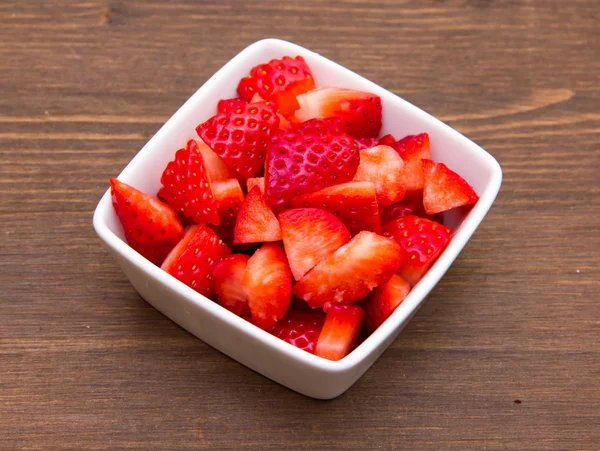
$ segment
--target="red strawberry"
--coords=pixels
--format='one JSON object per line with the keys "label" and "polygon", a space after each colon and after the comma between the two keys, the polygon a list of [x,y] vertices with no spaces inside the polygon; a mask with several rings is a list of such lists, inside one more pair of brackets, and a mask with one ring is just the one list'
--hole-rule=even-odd
{"label": "red strawberry", "polygon": [[[296,128],[304,133],[308,133],[321,135],[345,133],[346,128],[341,117],[331,117],[324,119],[311,119],[298,125]],[[378,138],[354,138],[358,145],[359,149],[368,148],[376,146],[378,142]]]}
{"label": "red strawberry", "polygon": [[354,305],[328,304],[324,309],[326,312],[326,318],[317,342],[315,355],[334,361],[340,360],[353,350],[360,334],[365,313],[361,307]]}
{"label": "red strawberry", "polygon": [[419,216],[437,222],[442,223],[443,219],[443,214],[427,215],[423,206],[422,198],[406,199],[383,208],[381,212],[381,222],[384,224],[392,220],[407,216]]}
{"label": "red strawberry", "polygon": [[394,241],[371,232],[362,231],[357,235],[327,258],[318,264],[295,284],[293,291],[295,296],[302,298],[313,308],[324,306],[325,302],[353,303],[363,298],[375,287],[389,280],[401,264],[401,249]]}
{"label": "red strawberry", "polygon": [[219,225],[213,227],[218,236],[224,240],[230,246],[233,242],[234,228],[239,210],[244,200],[244,194],[237,179],[230,179],[212,183],[212,190],[216,203],[216,207],[219,215],[220,221]]}
{"label": "red strawberry", "polygon": [[461,177],[442,163],[436,163],[430,160],[424,159],[422,165],[424,176],[423,204],[427,214],[432,214],[437,213],[461,206],[472,204],[478,201],[479,197],[471,186]]}
{"label": "red strawberry", "polygon": [[362,149],[368,149],[374,147],[378,145],[378,139],[376,138],[356,138],[357,143],[359,144],[359,148]]}
{"label": "red strawberry", "polygon": [[250,257],[243,277],[242,284],[247,296],[253,323],[263,329],[267,330],[274,326],[285,314],[290,304],[292,277],[283,247],[278,243],[266,243]]}
{"label": "red strawberry", "polygon": [[262,194],[263,193],[264,195],[264,177],[258,177],[256,178],[251,178],[247,179],[246,184],[247,182],[247,192],[250,192],[254,186],[258,186]]}
{"label": "red strawberry", "polygon": [[391,221],[383,226],[383,235],[391,238],[397,242],[401,248],[402,262],[397,272],[413,286],[419,281],[446,247],[453,233],[451,229],[441,224],[426,219],[413,216],[407,216]]}
{"label": "red strawberry", "polygon": [[299,208],[284,211],[279,216],[284,246],[292,273],[296,280],[300,279],[319,262],[326,258],[350,239],[350,233],[340,220],[329,211],[317,208]]}
{"label": "red strawberry", "polygon": [[176,212],[169,206],[152,196],[146,194],[112,177],[110,181],[113,207],[122,225],[127,243],[136,251],[156,265],[160,265],[171,250],[183,237],[183,227],[179,220]]}
{"label": "red strawberry", "polygon": [[297,310],[290,308],[286,314],[270,331],[270,333],[284,341],[310,353],[314,353],[321,330],[326,317],[321,310],[306,311]]}
{"label": "red strawberry", "polygon": [[397,153],[391,147],[385,146],[378,146],[368,149],[362,149],[360,152],[360,164],[353,181],[365,181],[372,182],[375,186],[379,206],[387,206],[402,199],[405,194],[405,188],[401,182],[402,172],[404,168],[404,163]]}
{"label": "red strawberry", "polygon": [[[284,116],[279,112],[277,112],[277,114],[279,118],[279,127],[280,129],[285,130],[292,128],[292,123]],[[255,94],[252,98],[250,102],[251,103],[255,103],[264,102],[268,104],[269,104],[269,102],[264,100],[259,94]]]}
{"label": "red strawberry", "polygon": [[265,202],[265,199],[258,186],[254,186],[245,199],[239,211],[234,229],[234,243],[251,243],[277,241],[282,239],[281,231],[279,223],[273,212]]}
{"label": "red strawberry", "polygon": [[226,257],[215,266],[212,276],[212,287],[218,297],[216,302],[239,316],[249,320],[250,318],[250,311],[246,294],[242,286],[242,281],[247,265],[249,256],[241,254],[233,254]]}
{"label": "red strawberry", "polygon": [[411,285],[396,273],[388,282],[377,287],[372,291],[368,298],[366,305],[366,328],[368,332],[372,332],[378,328],[391,314],[406,297],[410,291]]}
{"label": "red strawberry", "polygon": [[168,255],[161,267],[165,271],[206,297],[211,297],[214,293],[211,286],[211,279],[214,268],[222,259],[231,253],[230,249],[223,242],[210,228],[204,225],[195,225],[188,228],[184,237]]}
{"label": "red strawberry", "polygon": [[173,161],[169,162],[161,177],[162,188],[160,193],[172,207],[198,223],[206,223],[219,224],[219,218],[206,169],[198,144],[195,140],[189,140],[185,149],[178,150]]}
{"label": "red strawberry", "polygon": [[410,135],[391,145],[399,154],[405,163],[404,170],[402,176],[402,182],[407,191],[407,196],[416,198],[420,197],[423,187],[423,173],[421,159],[430,159],[430,141],[427,133],[423,133],[418,135]]}
{"label": "red strawberry", "polygon": [[385,145],[393,147],[393,146],[396,142],[395,138],[390,134],[388,134],[379,139],[378,144],[379,145]]}
{"label": "red strawberry", "polygon": [[285,115],[292,114],[298,107],[297,96],[314,88],[315,84],[309,67],[301,56],[291,57],[285,56],[281,59],[273,59],[268,63],[255,66],[247,77],[240,80],[237,91],[242,98],[249,102],[255,94],[259,94],[263,99],[275,102],[280,112]]}
{"label": "red strawberry", "polygon": [[236,174],[228,169],[228,168],[224,161],[207,145],[200,139],[195,139],[198,149],[198,150],[202,156],[202,159],[209,179],[211,183],[214,182],[228,179],[235,178]]}
{"label": "red strawberry", "polygon": [[269,146],[271,135],[278,127],[279,119],[272,107],[264,103],[240,104],[238,108],[227,113],[219,113],[200,125],[196,129],[198,134],[225,162],[229,168],[244,178],[254,177],[262,168]]}
{"label": "red strawberry", "polygon": [[324,208],[333,213],[341,220],[353,235],[365,230],[379,233],[381,229],[377,199],[374,185],[370,182],[350,182],[342,184],[335,185],[316,192],[300,196],[292,200],[292,207],[317,207]]}
{"label": "red strawberry", "polygon": [[270,206],[279,209],[295,197],[307,193],[317,191],[325,187],[352,180],[359,164],[359,152],[356,142],[350,137],[343,134],[337,135],[325,134],[321,135],[313,134],[305,134],[297,130],[291,130],[286,132],[280,132],[273,137],[271,150],[268,155],[265,167],[265,199]]}
{"label": "red strawberry", "polygon": [[323,119],[335,117],[342,119],[344,126],[344,130],[347,134],[359,138],[377,137],[381,128],[382,110],[380,97],[374,94],[346,89],[327,87],[321,87],[296,97],[300,107],[295,113],[295,117],[298,122],[303,122],[313,119]]}
{"label": "red strawberry", "polygon": [[222,99],[218,101],[217,108],[217,112],[225,114],[230,113],[235,111],[237,114],[241,114],[247,102],[242,99],[236,98],[232,98],[230,99]]}

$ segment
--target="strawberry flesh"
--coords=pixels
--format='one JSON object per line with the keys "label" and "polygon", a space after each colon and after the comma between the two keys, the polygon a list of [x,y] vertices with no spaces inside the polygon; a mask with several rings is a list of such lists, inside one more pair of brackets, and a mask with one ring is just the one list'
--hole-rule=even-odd
{"label": "strawberry flesh", "polygon": [[316,348],[317,342],[325,320],[325,314],[320,310],[305,311],[290,308],[283,318],[270,330],[270,333],[284,341],[296,347],[312,354]]}
{"label": "strawberry flesh", "polygon": [[212,227],[219,237],[222,238],[231,247],[234,237],[234,228],[239,210],[244,201],[244,194],[237,179],[229,179],[227,180],[212,183],[212,189],[220,221],[219,225]]}
{"label": "strawberry flesh", "polygon": [[242,281],[247,265],[249,258],[247,255],[239,254],[233,254],[222,259],[215,267],[212,276],[212,287],[217,296],[217,303],[241,317],[246,319],[250,319],[250,311],[247,296],[242,285]]}
{"label": "strawberry flesh", "polygon": [[360,152],[360,163],[357,171],[354,177],[354,181],[367,181],[374,184],[377,195],[377,201],[379,206],[386,206],[403,199],[406,192],[401,180],[404,167],[404,163],[401,157],[389,146],[378,146],[368,149],[362,149]]}
{"label": "strawberry flesh", "polygon": [[315,351],[315,355],[330,360],[338,361],[347,355],[354,347],[360,335],[365,313],[361,306],[353,305],[327,304],[324,309],[326,313],[326,318],[317,342]]}
{"label": "strawberry flesh", "polygon": [[234,231],[234,243],[252,243],[278,241],[282,239],[281,230],[280,225],[274,213],[266,203],[259,186],[254,186],[248,194],[239,210]]}
{"label": "strawberry flesh", "polygon": [[365,325],[368,332],[372,332],[378,328],[404,300],[410,291],[412,285],[395,273],[389,281],[375,288],[368,297],[365,308],[366,312],[366,318]]}
{"label": "strawberry flesh", "polygon": [[441,212],[461,206],[472,204],[478,201],[479,197],[471,186],[460,176],[450,169],[443,163],[436,163],[431,160],[425,159],[421,161],[424,175],[423,205],[428,214],[433,214]]}

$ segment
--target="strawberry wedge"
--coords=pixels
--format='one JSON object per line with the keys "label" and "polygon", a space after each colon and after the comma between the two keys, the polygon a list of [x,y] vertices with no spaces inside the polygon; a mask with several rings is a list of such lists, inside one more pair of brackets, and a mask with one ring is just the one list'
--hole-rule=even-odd
{"label": "strawberry wedge", "polygon": [[323,308],[327,315],[316,346],[315,355],[327,359],[336,361],[341,359],[347,355],[354,347],[359,337],[365,313],[361,307],[354,305],[328,304]]}
{"label": "strawberry wedge", "polygon": [[431,160],[425,159],[421,161],[424,175],[423,205],[428,214],[433,214],[445,211],[454,208],[475,203],[479,198],[473,188],[460,176],[450,169],[443,163],[436,163]]}

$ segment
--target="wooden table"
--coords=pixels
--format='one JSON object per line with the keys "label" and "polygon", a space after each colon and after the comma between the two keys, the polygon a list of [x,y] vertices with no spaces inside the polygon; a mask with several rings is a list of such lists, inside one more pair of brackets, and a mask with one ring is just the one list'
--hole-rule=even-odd
{"label": "wooden table", "polygon": [[[91,449],[452,449],[591,450],[600,448],[600,48],[599,3],[595,0],[557,1],[433,1],[337,2],[229,1],[4,1],[0,2],[0,386],[0,448],[8,450]],[[182,103],[216,70],[249,43],[269,35],[297,42],[347,66],[437,116],[490,151],[504,168],[504,183],[496,203],[466,248],[408,327],[366,375],[346,394],[330,403],[308,399],[270,381],[205,345],[154,310],[137,295],[96,237],[91,225],[92,211],[108,183]]]}

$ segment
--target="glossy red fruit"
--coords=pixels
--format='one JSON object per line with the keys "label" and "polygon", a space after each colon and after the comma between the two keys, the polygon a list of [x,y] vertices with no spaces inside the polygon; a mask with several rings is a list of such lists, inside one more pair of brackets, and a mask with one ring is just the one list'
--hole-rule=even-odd
{"label": "glossy red fruit", "polygon": [[314,353],[325,318],[325,314],[321,310],[303,311],[290,308],[286,314],[270,331],[271,334],[309,353]]}
{"label": "glossy red fruit", "polygon": [[221,157],[230,169],[245,179],[254,176],[260,172],[263,167],[266,156],[270,146],[271,137],[274,131],[278,129],[279,119],[275,111],[271,105],[263,102],[259,103],[239,105],[238,108],[226,113],[219,113],[197,127],[196,131],[205,143]]}
{"label": "glossy red fruit", "polygon": [[424,183],[421,159],[430,159],[430,140],[427,133],[407,136],[391,145],[402,158],[405,164],[404,170],[402,176],[402,183],[405,187],[407,192],[407,197],[421,197]]}
{"label": "glossy red fruit", "polygon": [[249,75],[240,80],[237,91],[242,98],[249,102],[256,93],[264,99],[272,101],[276,104],[280,112],[285,115],[292,114],[298,107],[297,96],[315,88],[313,77],[309,67],[301,56],[291,57],[285,56],[281,59],[273,59],[268,63],[259,65],[252,68]]}
{"label": "glossy red fruit", "polygon": [[216,207],[219,215],[220,221],[219,225],[212,227],[220,238],[222,238],[230,247],[234,239],[234,230],[239,210],[244,201],[244,194],[237,179],[229,179],[224,181],[212,182],[212,189],[216,203]]}
{"label": "glossy red fruit", "polygon": [[225,114],[230,113],[237,111],[239,115],[243,109],[248,102],[242,99],[236,98],[232,98],[230,99],[222,99],[218,101],[217,108],[217,112]]}
{"label": "glossy red fruit", "polygon": [[206,168],[198,144],[195,140],[189,140],[186,147],[177,151],[174,160],[168,163],[161,177],[161,194],[174,209],[181,212],[196,223],[202,223],[219,224],[219,217]]}
{"label": "glossy red fruit", "polygon": [[393,147],[393,146],[396,142],[396,140],[391,134],[387,134],[378,140],[378,145],[385,145]]}
{"label": "glossy red fruit", "polygon": [[247,297],[242,285],[242,280],[246,269],[249,256],[242,254],[232,254],[222,259],[215,267],[212,276],[212,287],[217,296],[216,302],[239,316],[249,320],[251,315]]}
{"label": "glossy red fruit", "polygon": [[271,150],[267,157],[265,168],[265,197],[267,204],[275,209],[279,209],[290,202],[294,197],[319,190],[328,186],[349,181],[354,177],[359,164],[359,152],[356,142],[349,136],[342,134],[306,134],[297,130],[291,130],[286,132],[280,132],[273,137]]}
{"label": "glossy red fruit", "polygon": [[284,246],[292,273],[296,280],[301,279],[310,269],[333,253],[350,239],[350,233],[340,220],[327,210],[316,208],[299,208],[284,211],[279,216]]}
{"label": "glossy red fruit", "polygon": [[326,318],[317,342],[315,354],[323,358],[336,361],[341,359],[352,351],[360,335],[365,313],[361,307],[354,305],[328,304],[324,309],[326,312]]}
{"label": "glossy red fruit", "polygon": [[203,295],[210,298],[214,293],[211,284],[212,274],[215,267],[224,257],[232,253],[224,242],[208,227],[204,225],[196,225],[188,228],[184,237],[168,255],[161,267],[165,271]]}
{"label": "glossy red fruit", "polygon": [[228,168],[224,161],[207,145],[200,139],[195,139],[198,149],[198,150],[202,157],[206,172],[211,183],[228,179],[235,178],[236,174]]}
{"label": "glossy red fruit", "polygon": [[253,323],[263,329],[267,330],[274,326],[285,314],[289,307],[291,294],[292,276],[283,247],[280,243],[266,243],[250,257],[241,283],[247,296]]}
{"label": "glossy red fruit", "polygon": [[264,177],[258,177],[254,178],[251,178],[247,179],[246,184],[247,182],[247,192],[250,192],[254,186],[258,186],[262,194],[263,193],[264,195],[264,188],[265,184],[264,181]]}
{"label": "glossy red fruit", "polygon": [[112,204],[122,226],[127,243],[136,251],[156,265],[160,265],[171,250],[181,239],[184,233],[183,227],[176,212],[169,206],[154,197],[144,193],[112,177],[110,181],[111,188]]}
{"label": "glossy red fruit", "polygon": [[427,215],[423,206],[423,201],[421,197],[415,197],[417,198],[406,199],[406,198],[401,201],[388,206],[381,209],[381,222],[384,224],[392,220],[407,216],[419,216],[439,223],[443,222],[443,214]]}
{"label": "glossy red fruit", "polygon": [[254,186],[248,194],[239,210],[234,231],[234,243],[253,243],[279,241],[282,237],[280,225],[275,215],[271,209],[266,203],[259,186]]}
{"label": "glossy red fruit", "polygon": [[366,181],[374,184],[377,195],[377,201],[379,206],[386,206],[403,199],[406,192],[401,180],[404,167],[404,162],[396,152],[389,146],[377,146],[369,149],[362,149],[360,152],[360,164],[354,177],[354,181]]}
{"label": "glossy red fruit", "polygon": [[453,233],[451,229],[441,224],[426,219],[413,216],[407,216],[402,218],[390,221],[383,226],[383,235],[391,238],[401,247],[402,261],[397,273],[413,286],[419,281],[446,247]]}
{"label": "glossy red fruit", "polygon": [[[297,125],[297,129],[305,133],[309,133],[321,135],[346,133],[346,127],[341,117],[331,117],[324,119],[312,119]],[[378,138],[355,138],[359,149],[370,148],[376,146],[378,142]]]}
{"label": "glossy red fruit", "polygon": [[375,287],[387,281],[396,271],[402,262],[401,249],[394,241],[371,232],[362,231],[327,258],[318,264],[294,285],[293,291],[294,295],[304,300],[313,308],[322,307],[326,302],[353,303],[365,297]]}
{"label": "glossy red fruit", "polygon": [[410,291],[412,285],[395,273],[389,281],[375,288],[368,297],[365,308],[366,314],[366,319],[365,324],[368,332],[372,332],[378,328],[404,300]]}
{"label": "glossy red fruit", "polygon": [[423,203],[425,210],[428,214],[433,214],[441,212],[461,206],[472,204],[478,201],[479,197],[471,186],[460,176],[442,163],[436,163],[430,160],[421,160],[424,176]]}

